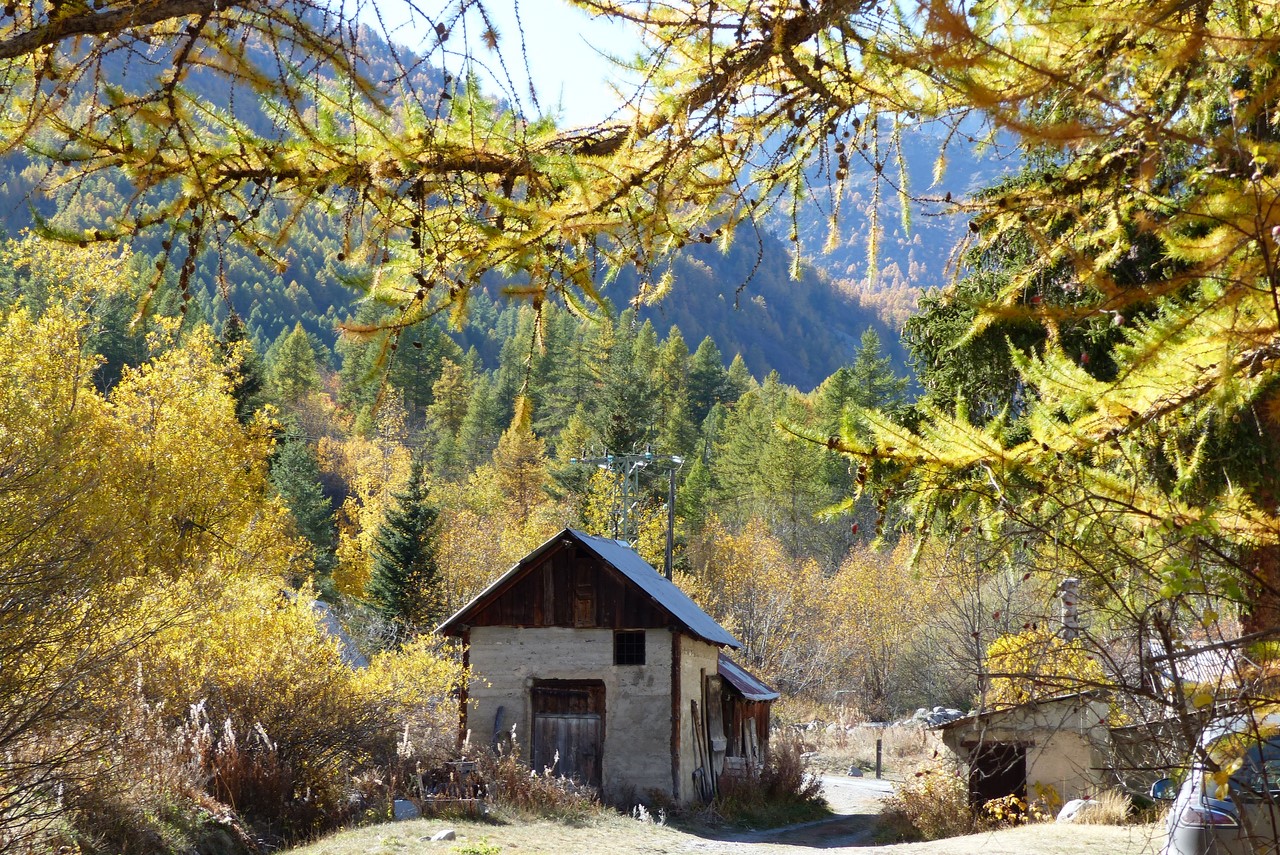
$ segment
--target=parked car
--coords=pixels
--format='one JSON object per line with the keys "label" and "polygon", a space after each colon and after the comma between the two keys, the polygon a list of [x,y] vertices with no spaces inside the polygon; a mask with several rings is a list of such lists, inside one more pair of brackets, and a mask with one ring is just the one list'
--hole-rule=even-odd
{"label": "parked car", "polygon": [[[1233,719],[1205,731],[1200,745],[1209,759],[1196,761],[1180,784],[1169,778],[1158,780],[1151,788],[1152,798],[1173,801],[1167,821],[1168,839],[1161,855],[1252,855],[1280,853],[1280,731],[1277,727],[1280,723],[1269,718],[1261,725],[1244,718]],[[1238,760],[1239,766],[1228,776],[1225,789],[1213,775],[1216,768],[1232,768]]]}

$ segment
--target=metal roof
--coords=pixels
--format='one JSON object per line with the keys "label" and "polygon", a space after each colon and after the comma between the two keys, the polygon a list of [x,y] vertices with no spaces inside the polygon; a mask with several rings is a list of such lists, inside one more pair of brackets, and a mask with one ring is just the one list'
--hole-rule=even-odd
{"label": "metal roof", "polygon": [[725,654],[721,652],[718,658],[718,674],[735,688],[746,699],[752,701],[771,701],[776,700],[781,696],[778,692],[771,689],[757,678],[735,663]]}
{"label": "metal roof", "polygon": [[995,707],[972,711],[966,715],[929,727],[934,730],[949,730],[968,725],[972,725],[981,720],[1029,709],[1035,707],[1074,701],[1079,702],[1100,701],[1105,698],[1106,692],[1098,687],[1082,691],[1032,699],[1016,705]]}
{"label": "metal roof", "polygon": [[567,536],[580,543],[646,593],[690,633],[711,643],[738,649],[741,644],[676,586],[623,542],[595,536],[573,529],[564,529],[537,548],[491,584],[464,607],[437,627],[437,632],[447,633],[455,629],[455,625],[465,623],[466,616],[484,603],[516,576],[528,569],[532,562],[563,542]]}

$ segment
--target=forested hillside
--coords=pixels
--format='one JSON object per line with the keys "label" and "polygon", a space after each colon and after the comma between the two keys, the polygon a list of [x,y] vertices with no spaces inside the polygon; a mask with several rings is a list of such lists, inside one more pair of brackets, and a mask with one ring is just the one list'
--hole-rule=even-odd
{"label": "forested hillside", "polygon": [[[781,239],[788,227],[776,214],[762,219],[759,228],[743,230],[725,251],[699,241],[669,261],[673,286],[668,297],[640,313],[663,334],[676,324],[691,341],[711,336],[727,359],[740,354],[756,377],[777,370],[785,382],[810,390],[851,358],[862,332],[873,328],[900,372],[908,370],[897,336],[903,309],[914,304],[916,289],[939,286],[957,227],[954,217],[928,219],[904,235],[892,200],[882,212],[893,236],[881,242],[881,275],[875,283],[866,282],[866,232],[871,227],[869,183],[849,187],[843,246],[825,255],[811,252],[824,241],[822,203],[824,188],[815,183],[814,194],[803,214],[808,258],[797,274],[792,268],[793,246]],[[234,308],[261,351],[299,322],[329,350],[335,348],[341,323],[354,317],[369,267],[344,265],[347,222],[313,207],[294,214],[284,205],[264,205],[256,215],[264,232],[287,231],[287,239],[268,257],[231,239],[203,247],[188,277],[201,312],[217,324]],[[109,170],[69,182],[49,179],[58,171],[25,155],[12,155],[0,165],[0,227],[14,237],[46,217],[51,227],[78,234],[129,206],[134,191],[123,178]],[[521,280],[490,276],[473,300],[468,323],[451,334],[465,348],[475,345],[486,367],[494,369],[501,341],[499,314],[515,310],[501,292]],[[270,131],[271,121],[254,98],[234,99],[206,73],[191,76],[191,93],[260,134]],[[400,64],[413,64],[414,57],[365,31],[366,52],[360,70],[375,81],[397,78]],[[930,175],[939,143],[932,132],[909,134],[905,149],[913,176]],[[637,291],[637,273],[631,267],[606,287],[602,269],[596,283],[617,311],[625,307]],[[960,151],[945,186],[958,188],[981,179],[968,139],[952,147]],[[174,242],[162,229],[152,228],[131,241],[132,252],[154,261],[163,257]],[[422,91],[444,87],[443,72],[415,64],[411,84]],[[137,63],[125,58],[107,66],[127,86],[141,84]],[[173,285],[182,271],[166,268],[164,274]],[[792,346],[801,337],[808,343],[802,350]]]}
{"label": "forested hillside", "polygon": [[[791,277],[789,249],[768,231],[745,232],[724,252],[708,244],[689,248],[671,261],[674,287],[670,296],[641,313],[664,334],[675,324],[693,341],[712,336],[728,360],[739,353],[758,377],[775,370],[788,382],[809,390],[850,359],[863,331],[874,328],[901,372],[906,368],[895,330],[851,292],[843,292],[813,268],[806,267],[798,280]],[[257,346],[264,350],[298,321],[331,351],[336,346],[341,323],[355,316],[361,293],[351,284],[368,276],[367,272],[349,269],[337,260],[343,253],[342,222],[308,209],[291,225],[287,242],[279,248],[282,262],[260,257],[233,241],[202,249],[189,285],[204,315],[220,323],[231,307],[241,316]],[[87,179],[55,199],[44,199],[36,190],[42,171],[19,157],[0,167],[0,225],[12,236],[34,226],[30,208],[45,212],[58,227],[79,230],[126,203],[128,190],[105,178]],[[492,276],[487,287],[474,296],[466,325],[452,334],[463,347],[476,346],[486,367],[494,368],[508,322],[499,317],[518,308],[502,294],[507,284]],[[635,272],[626,272],[602,292],[606,297],[617,294],[623,308],[635,291]],[[163,236],[156,234],[133,242],[133,252],[156,260],[163,255]],[[280,214],[267,207],[260,215],[268,229],[280,226]],[[799,350],[792,343],[802,337],[811,345]],[[178,271],[166,271],[170,281],[176,284]]]}

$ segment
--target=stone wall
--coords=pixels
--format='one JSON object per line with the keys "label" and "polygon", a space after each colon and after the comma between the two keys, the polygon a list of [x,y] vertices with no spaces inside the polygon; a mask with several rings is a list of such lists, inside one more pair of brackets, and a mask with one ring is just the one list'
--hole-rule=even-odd
{"label": "stone wall", "polygon": [[[652,790],[670,797],[673,779],[671,765],[671,663],[673,633],[667,629],[646,629],[646,665],[614,666],[612,629],[473,627],[470,632],[470,664],[474,675],[469,690],[467,725],[473,745],[490,744],[499,707],[503,708],[500,730],[509,734],[513,726],[526,763],[530,757],[529,734],[532,726],[531,691],[536,680],[601,680],[605,687],[604,745],[601,769],[605,800],[621,804],[646,798]],[[688,800],[693,764],[688,699],[701,701],[700,676],[703,669],[715,674],[717,648],[681,635],[681,740],[682,770],[680,797]]]}
{"label": "stone wall", "polygon": [[696,701],[703,716],[707,713],[703,709],[702,681],[704,676],[716,676],[718,672],[718,647],[682,634],[680,638],[680,712],[679,735],[680,752],[679,791],[680,801],[687,802],[697,798],[692,774],[698,765],[695,750],[691,700]]}
{"label": "stone wall", "polygon": [[1050,786],[1063,801],[1095,795],[1103,788],[1106,777],[1104,770],[1109,739],[1106,721],[1109,709],[1105,702],[1083,697],[1071,697],[1035,703],[958,720],[940,728],[943,742],[965,764],[976,745],[1006,744],[1021,745],[1026,750],[1027,796],[1033,799]]}

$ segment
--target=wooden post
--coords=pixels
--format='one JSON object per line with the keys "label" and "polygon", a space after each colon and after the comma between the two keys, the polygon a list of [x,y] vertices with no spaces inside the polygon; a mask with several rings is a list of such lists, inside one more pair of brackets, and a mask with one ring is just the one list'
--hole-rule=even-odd
{"label": "wooden post", "polygon": [[882,739],[877,737],[876,744],[875,777],[879,780],[882,776]]}

